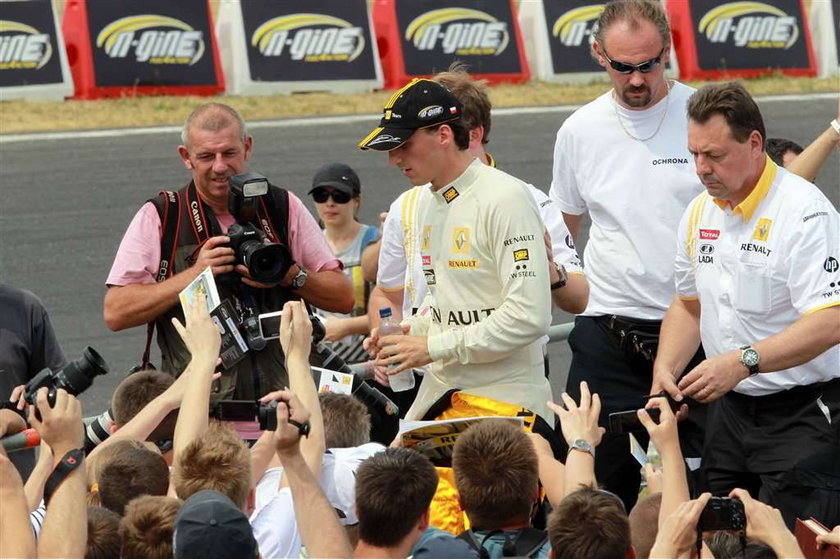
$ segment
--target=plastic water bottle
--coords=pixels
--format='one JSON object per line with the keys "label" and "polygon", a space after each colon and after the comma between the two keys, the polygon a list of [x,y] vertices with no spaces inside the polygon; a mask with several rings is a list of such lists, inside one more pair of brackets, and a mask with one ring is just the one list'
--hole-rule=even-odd
{"label": "plastic water bottle", "polygon": [[[381,321],[378,332],[380,337],[392,335],[404,335],[403,329],[398,322],[393,319],[390,307],[384,307],[379,310]],[[415,385],[415,380],[413,370],[409,369],[398,374],[389,376],[389,382],[391,389],[395,392],[400,392],[412,389]],[[387,367],[390,369],[397,367],[397,363]]]}

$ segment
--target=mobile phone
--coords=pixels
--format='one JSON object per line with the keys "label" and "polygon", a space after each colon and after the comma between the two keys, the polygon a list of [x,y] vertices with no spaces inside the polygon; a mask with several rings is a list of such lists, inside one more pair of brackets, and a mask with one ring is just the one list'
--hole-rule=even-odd
{"label": "mobile phone", "polygon": [[711,497],[701,513],[698,525],[698,530],[702,532],[708,531],[727,530],[742,530],[746,525],[746,518],[743,503],[738,499],[726,497]]}
{"label": "mobile phone", "polygon": [[[633,409],[609,414],[608,419],[608,432],[612,434],[620,434],[640,431],[644,432],[645,429],[637,415],[637,410]],[[646,410],[655,423],[658,423],[660,418],[660,410],[656,408]]]}
{"label": "mobile phone", "polygon": [[280,335],[280,326],[282,314],[282,311],[277,311],[275,312],[261,314],[258,316],[260,333],[261,337],[266,340],[278,339]]}

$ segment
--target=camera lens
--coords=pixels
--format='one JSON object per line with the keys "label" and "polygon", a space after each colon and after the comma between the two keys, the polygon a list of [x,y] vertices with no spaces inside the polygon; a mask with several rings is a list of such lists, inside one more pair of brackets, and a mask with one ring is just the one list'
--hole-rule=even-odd
{"label": "camera lens", "polygon": [[280,283],[291,265],[290,259],[284,246],[276,243],[266,244],[259,241],[247,241],[241,245],[241,251],[243,262],[248,268],[250,274],[254,280],[266,283]]}
{"label": "camera lens", "polygon": [[108,373],[108,366],[102,357],[92,347],[86,347],[80,359],[70,362],[60,372],[55,375],[55,384],[56,388],[62,388],[72,395],[78,395],[85,391],[93,382],[94,377]]}

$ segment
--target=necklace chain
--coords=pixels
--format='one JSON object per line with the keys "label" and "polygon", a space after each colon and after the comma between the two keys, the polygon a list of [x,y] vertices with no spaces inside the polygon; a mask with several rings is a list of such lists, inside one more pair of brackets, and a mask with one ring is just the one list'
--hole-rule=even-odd
{"label": "necklace chain", "polygon": [[644,138],[638,137],[631,133],[627,126],[625,125],[624,120],[618,110],[618,102],[615,90],[613,90],[613,106],[617,119],[625,133],[631,138],[637,141],[645,142],[655,137],[661,128],[668,113],[669,101],[668,96],[670,92],[670,84],[668,80],[665,81],[666,89],[666,94],[664,98],[666,104],[661,118],[656,128],[651,135]]}

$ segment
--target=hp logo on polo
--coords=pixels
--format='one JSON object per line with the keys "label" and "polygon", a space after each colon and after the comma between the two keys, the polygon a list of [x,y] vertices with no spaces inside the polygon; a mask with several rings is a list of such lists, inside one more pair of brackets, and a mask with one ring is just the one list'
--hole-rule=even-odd
{"label": "hp logo on polo", "polygon": [[833,257],[828,257],[825,261],[823,267],[826,272],[831,273],[838,271],[840,268],[840,263],[838,263],[838,260]]}

